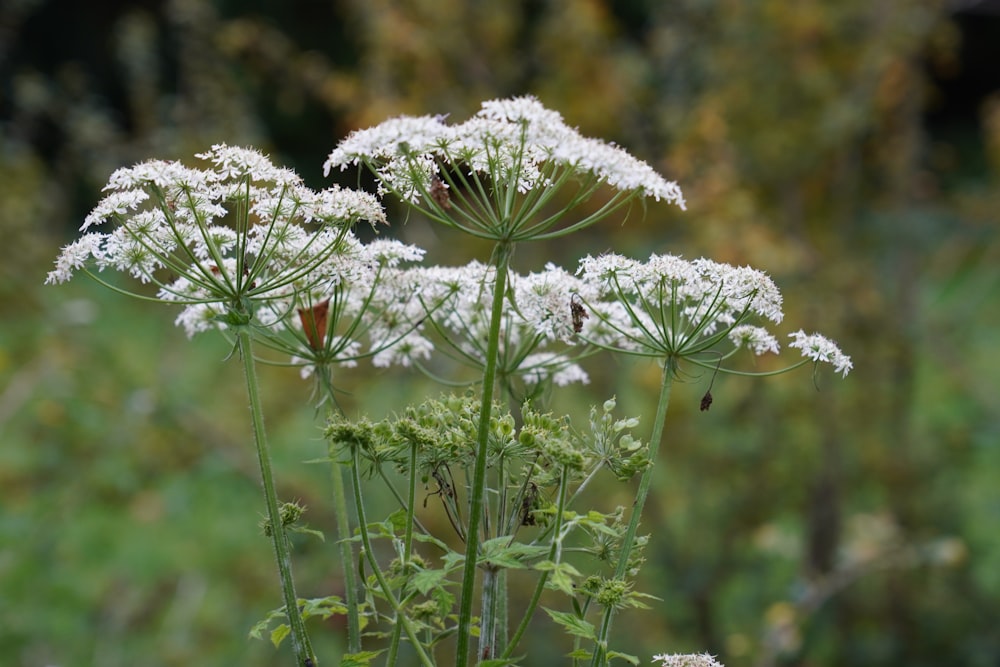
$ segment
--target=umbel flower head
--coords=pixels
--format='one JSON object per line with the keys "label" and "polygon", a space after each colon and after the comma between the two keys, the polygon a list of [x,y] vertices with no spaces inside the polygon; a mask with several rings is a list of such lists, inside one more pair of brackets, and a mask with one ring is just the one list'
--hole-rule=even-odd
{"label": "umbel flower head", "polygon": [[[562,386],[577,382],[588,383],[588,376],[575,361],[593,351],[588,348],[574,355],[569,351],[576,342],[571,306],[574,296],[584,289],[582,281],[550,263],[544,271],[523,275],[508,270],[506,305],[501,314],[498,371],[502,378],[515,378],[532,387],[549,382]],[[455,267],[418,267],[407,271],[407,282],[421,285],[417,297],[427,312],[425,326],[440,335],[442,352],[473,368],[482,369],[486,363],[486,346],[494,281],[495,268],[473,260],[467,265]]]}
{"label": "umbel flower head", "polygon": [[[778,353],[780,348],[776,337],[756,322],[767,321],[777,325],[783,320],[782,297],[777,287],[765,273],[750,267],[738,267],[702,258],[690,261],[675,255],[652,255],[645,263],[613,254],[582,259],[578,273],[585,286],[581,291],[583,304],[589,311],[589,318],[581,322],[581,339],[597,346],[636,355],[677,361],[685,359],[699,365],[716,368],[743,347],[758,356],[767,353]],[[807,336],[801,331],[792,335],[791,347],[800,349],[805,359],[795,367],[809,361],[831,363],[836,371],[846,375],[852,367],[850,359],[831,341],[818,334]]]}
{"label": "umbel flower head", "polygon": [[[372,195],[335,187],[317,192],[305,187],[294,172],[274,166],[265,156],[255,150],[218,145],[197,157],[210,163],[206,169],[190,168],[178,162],[151,161],[115,171],[104,189],[109,192],[86,218],[81,228],[85,235],[63,249],[45,283],[62,283],[81,270],[108,285],[96,274],[111,268],[158,287],[157,299],[187,306],[177,321],[191,334],[212,327],[243,323],[233,319],[237,310],[245,320],[259,303],[296,293],[313,291],[340,279],[337,254],[351,251],[350,227],[359,221],[386,222],[382,208]],[[89,231],[108,222],[114,226],[110,231]]]}
{"label": "umbel flower head", "polygon": [[[449,125],[442,116],[399,117],[351,134],[333,150],[325,164],[325,171],[363,164],[378,177],[380,194],[391,193],[423,210],[431,218],[474,235],[496,240],[517,241],[558,236],[590,225],[637,196],[663,199],[684,208],[684,200],[678,185],[663,178],[647,164],[616,145],[585,137],[565,123],[559,113],[548,109],[532,96],[483,102],[480,112],[461,124]],[[568,212],[586,200],[603,184],[615,192],[604,205],[562,228],[555,228]],[[556,193],[565,188],[567,192],[557,200]]]}
{"label": "umbel flower head", "polygon": [[723,667],[722,663],[718,662],[712,655],[706,654],[659,654],[653,656],[653,660],[658,662],[661,667]]}
{"label": "umbel flower head", "polygon": [[421,286],[409,279],[407,270],[400,267],[400,263],[419,261],[424,253],[422,249],[393,240],[378,240],[363,245],[349,235],[327,271],[328,279],[310,289],[296,291],[285,296],[268,300],[259,307],[256,318],[267,327],[259,333],[261,342],[271,348],[292,356],[292,364],[301,366],[304,378],[317,370],[328,373],[331,365],[354,367],[360,359],[371,358],[376,366],[387,366],[393,362],[409,366],[413,359],[427,358],[434,347],[418,333],[426,313],[417,298]]}

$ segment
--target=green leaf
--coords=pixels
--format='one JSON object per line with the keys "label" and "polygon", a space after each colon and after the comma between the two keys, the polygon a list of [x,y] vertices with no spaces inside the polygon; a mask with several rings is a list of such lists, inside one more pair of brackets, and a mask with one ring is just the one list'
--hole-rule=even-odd
{"label": "green leaf", "polygon": [[440,585],[445,580],[449,571],[441,569],[426,569],[418,572],[410,578],[410,584],[416,588],[422,595],[426,595],[430,591]]}
{"label": "green leaf", "polygon": [[298,600],[302,608],[302,618],[306,619],[317,616],[323,619],[326,619],[335,614],[347,614],[348,609],[339,596],[327,596],[329,597]]}
{"label": "green leaf", "polygon": [[500,667],[517,666],[517,661],[521,658],[513,658],[509,659],[492,659],[480,661],[477,667]]}
{"label": "green leaf", "polygon": [[270,637],[272,643],[276,648],[279,647],[284,638],[290,633],[290,628],[287,624],[283,623],[279,625],[271,632]]}
{"label": "green leaf", "polygon": [[572,635],[591,640],[596,640],[595,628],[593,624],[570,613],[556,611],[543,607],[544,611],[557,623],[561,625]]}
{"label": "green leaf", "polygon": [[523,656],[507,659],[493,659],[480,661],[477,667],[501,667],[516,666]]}
{"label": "green leaf", "polygon": [[615,651],[609,651],[608,656],[609,662],[613,659],[619,658],[624,660],[628,662],[633,665],[639,665],[639,660],[637,656],[622,653]]}
{"label": "green leaf", "polygon": [[[328,596],[323,598],[299,599],[297,603],[301,606],[303,619],[317,616],[325,619],[335,614],[346,614],[348,610],[339,596]],[[256,639],[262,639],[264,633],[274,620],[286,618],[284,607],[270,611],[266,617],[254,625],[249,632],[250,637]],[[291,628],[283,622],[270,632],[270,639],[276,648],[289,633]]]}
{"label": "green leaf", "polygon": [[631,607],[639,609],[650,609],[649,605],[645,604],[641,599],[649,599],[659,601],[662,599],[652,595],[634,591],[630,591],[626,596],[624,601],[625,605]]}
{"label": "green leaf", "polygon": [[325,542],[325,536],[321,531],[302,526],[294,526],[289,528],[290,532],[293,532],[308,535],[316,537]]}
{"label": "green leaf", "polygon": [[573,586],[575,579],[582,576],[580,572],[573,566],[567,563],[556,563],[546,560],[535,564],[534,569],[541,571],[545,571],[550,572],[550,576],[546,584],[547,587],[561,591],[570,596],[574,595],[574,590]]}
{"label": "green leaf", "polygon": [[433,544],[438,547],[443,551],[448,552],[450,551],[446,544],[441,540],[430,535],[415,532],[413,537],[416,541]]}
{"label": "green leaf", "polygon": [[372,663],[370,662],[386,650],[376,651],[365,651],[358,653],[350,654],[346,654],[341,658],[340,667],[366,667]]}
{"label": "green leaf", "polygon": [[268,628],[273,620],[277,618],[284,618],[285,616],[283,607],[282,609],[273,610],[263,619],[257,623],[250,629],[249,634],[250,637],[256,639],[262,639],[264,631]]}
{"label": "green leaf", "polygon": [[407,512],[403,509],[398,509],[387,517],[386,523],[392,526],[396,535],[405,532],[407,521]]}
{"label": "green leaf", "polygon": [[526,567],[525,560],[541,556],[549,551],[549,547],[531,546],[517,542],[509,544],[510,537],[504,536],[485,541],[481,545],[481,562],[502,568],[521,569]]}

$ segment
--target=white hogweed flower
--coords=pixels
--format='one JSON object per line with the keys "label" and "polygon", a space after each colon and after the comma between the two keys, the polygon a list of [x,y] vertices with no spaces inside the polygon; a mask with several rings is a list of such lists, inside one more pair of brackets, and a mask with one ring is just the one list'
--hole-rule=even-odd
{"label": "white hogweed flower", "polygon": [[[735,328],[753,318],[764,318],[776,323],[782,320],[781,293],[766,274],[748,267],[737,267],[704,259],[689,261],[677,256],[653,254],[645,263],[614,255],[587,257],[581,261],[578,274],[600,297],[586,303],[596,311],[595,323],[585,329],[585,339],[603,347],[611,347],[646,356],[667,357],[691,357],[714,347]],[[772,347],[761,332],[756,332],[754,349]]]}
{"label": "white hogweed flower", "polygon": [[789,347],[800,349],[802,356],[817,363],[821,362],[828,363],[834,366],[835,371],[845,377],[853,367],[852,359],[842,352],[835,342],[817,333],[807,335],[804,331],[800,330],[789,335],[794,341],[789,343]]}
{"label": "white hogweed flower", "polygon": [[[46,278],[48,284],[65,282],[81,270],[94,277],[106,269],[121,271],[158,288],[157,299],[186,306],[177,321],[190,335],[210,328],[227,326],[225,315],[234,308],[252,312],[261,304],[335,282],[342,269],[337,267],[356,243],[349,229],[362,219],[376,224],[386,222],[380,203],[370,194],[334,187],[317,193],[305,187],[296,173],[273,165],[268,158],[256,150],[218,145],[195,156],[210,163],[207,169],[190,168],[178,162],[150,161],[117,170],[109,178],[106,195],[83,221],[81,238],[65,247]],[[115,227],[106,232],[91,229],[110,223]]]}
{"label": "white hogweed flower", "polygon": [[[634,197],[649,197],[686,206],[678,184],[661,177],[646,163],[616,145],[585,137],[565,123],[560,113],[547,109],[533,96],[483,102],[480,112],[461,124],[449,125],[439,116],[393,118],[374,127],[353,132],[332,151],[324,165],[325,173],[363,163],[378,177],[380,195],[390,192],[425,211],[433,219],[487,238],[515,241],[556,236],[584,227],[605,216]],[[617,191],[598,211],[554,231],[569,210],[588,199],[602,183]],[[543,214],[539,205],[561,188],[571,188],[570,203],[561,212]]]}
{"label": "white hogweed flower", "polygon": [[[267,345],[293,356],[293,364],[305,365],[304,375],[310,375],[317,366],[353,367],[360,359],[371,358],[375,366],[387,366],[394,363],[409,366],[414,359],[427,358],[434,347],[426,343],[419,330],[425,313],[417,298],[420,286],[407,278],[407,270],[400,268],[401,263],[422,260],[424,253],[422,249],[393,240],[377,240],[367,245],[347,236],[348,244],[314,272],[318,278],[309,286],[291,290],[285,295],[267,300],[258,310],[259,320],[270,328],[262,334]],[[368,339],[367,347],[362,346],[361,339]]]}
{"label": "white hogweed flower", "polygon": [[525,276],[514,276],[512,282],[514,306],[524,323],[548,341],[560,340],[573,345],[579,324],[574,306],[581,298],[594,296],[589,288],[583,281],[549,262],[543,272],[532,273]]}
{"label": "white hogweed flower", "polygon": [[704,654],[659,654],[653,656],[653,660],[659,662],[661,667],[725,667],[712,656],[706,653]]}
{"label": "white hogweed flower", "polygon": [[[501,375],[518,377],[530,386],[549,380],[560,386],[576,382],[587,383],[590,379],[575,361],[591,352],[586,348],[572,354],[568,351],[576,342],[573,304],[589,287],[562,269],[550,264],[544,271],[523,276],[512,272],[508,274],[508,306],[503,309],[502,316],[498,371]],[[420,286],[416,301],[425,309],[426,323],[422,328],[432,327],[441,339],[438,349],[468,366],[484,368],[495,269],[475,261],[463,266],[449,268],[443,267],[414,268],[405,273],[406,280]],[[420,339],[421,346],[431,344]]]}
{"label": "white hogweed flower", "polygon": [[758,356],[768,353],[779,354],[780,346],[777,340],[772,334],[762,327],[751,325],[737,325],[730,330],[728,336],[733,345],[738,348],[745,347]]}
{"label": "white hogweed flower", "polygon": [[557,386],[567,386],[574,383],[589,384],[589,375],[567,355],[553,352],[542,352],[528,355],[518,368],[518,372],[527,384],[536,385],[549,379]]}
{"label": "white hogweed flower", "polygon": [[[584,286],[578,289],[585,297],[581,303],[593,316],[582,325],[581,339],[597,347],[638,355],[676,361],[683,358],[706,368],[731,372],[720,364],[743,347],[758,357],[767,353],[779,354],[780,346],[775,335],[753,321],[766,320],[778,325],[783,320],[782,295],[772,280],[764,273],[750,267],[738,267],[702,258],[690,261],[674,255],[652,255],[645,263],[614,254],[582,259],[577,273]],[[799,348],[808,361],[831,363],[837,372],[846,375],[852,367],[851,361],[833,342],[818,334],[809,336],[801,331],[793,334],[790,347]],[[765,375],[780,373],[802,365],[804,361],[786,369],[759,373]],[[731,349],[719,349],[727,341]]]}

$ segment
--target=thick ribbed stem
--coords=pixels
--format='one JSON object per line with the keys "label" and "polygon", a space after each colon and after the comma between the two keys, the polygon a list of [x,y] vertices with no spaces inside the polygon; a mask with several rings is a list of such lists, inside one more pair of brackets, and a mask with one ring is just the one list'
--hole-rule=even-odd
{"label": "thick ribbed stem", "polygon": [[282,521],[273,478],[271,459],[264,426],[262,409],[252,350],[251,335],[247,329],[240,327],[237,332],[237,345],[243,364],[251,415],[253,432],[259,463],[272,541],[276,559],[293,650],[299,667],[315,667],[316,661],[298,606],[292,573],[289,542]]}
{"label": "thick ribbed stem", "polygon": [[466,539],[466,559],[464,565],[460,603],[456,656],[456,667],[468,666],[472,610],[476,575],[479,541],[479,529],[485,504],[484,496],[491,414],[492,410],[502,316],[508,269],[512,248],[511,244],[500,242],[495,249],[495,267],[496,271],[482,390],[482,397],[476,447],[476,456],[472,487],[470,491],[470,513]]}
{"label": "thick ribbed stem", "polygon": [[[362,650],[361,638],[359,601],[355,557],[351,540],[353,533],[351,528],[344,477],[346,473],[342,464],[335,460],[331,464],[332,491],[337,534],[341,559],[341,567],[344,578],[345,600],[347,608],[348,653],[358,653]],[[322,387],[332,403],[336,405],[334,390],[331,380],[329,367],[319,367],[316,372]]]}

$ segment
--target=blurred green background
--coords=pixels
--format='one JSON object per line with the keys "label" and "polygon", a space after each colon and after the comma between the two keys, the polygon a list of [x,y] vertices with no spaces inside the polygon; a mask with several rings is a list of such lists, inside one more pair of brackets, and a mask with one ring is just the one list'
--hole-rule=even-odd
{"label": "blurred green background", "polygon": [[[463,120],[487,98],[532,93],[586,134],[616,141],[683,186],[689,211],[653,204],[621,225],[609,220],[566,244],[520,248],[515,260],[522,272],[612,249],[638,257],[662,251],[752,265],[769,272],[785,292],[788,329],[826,332],[854,359],[855,369],[845,382],[826,371],[815,386],[807,371],[772,380],[718,379],[711,412],[696,409],[708,379],[699,376],[676,388],[657,480],[643,525],[652,534],[643,589],[664,599],[650,612],[630,612],[616,622],[616,645],[647,660],[653,653],[709,651],[728,666],[1000,665],[1000,307],[1000,6],[994,1],[944,3],[919,0],[656,0],[547,2],[174,0],[96,3],[8,0],[0,5],[0,628],[0,665],[287,665],[288,655],[245,635],[279,600],[269,546],[257,527],[263,510],[239,370],[219,337],[186,340],[168,309],[123,299],[82,279],[58,288],[41,286],[59,248],[73,237],[112,169],[148,158],[187,158],[217,142],[257,146],[319,188],[323,158],[345,133],[397,114],[449,113]],[[307,462],[326,453],[307,387],[291,370],[268,369],[262,378],[281,494],[308,504],[310,526],[333,534],[327,469]],[[617,393],[622,412],[652,417],[657,368],[606,360],[588,365],[593,382],[556,403],[572,412]],[[346,409],[380,416],[434,390],[413,375],[362,368],[344,377]],[[301,595],[341,593],[334,544],[302,539],[295,555]],[[396,212],[393,234],[426,247],[433,263],[463,263],[482,250]],[[569,649],[543,621],[525,648],[540,666]],[[312,626],[321,658],[339,650],[340,620]],[[627,491],[608,487],[616,502],[629,503]]]}

